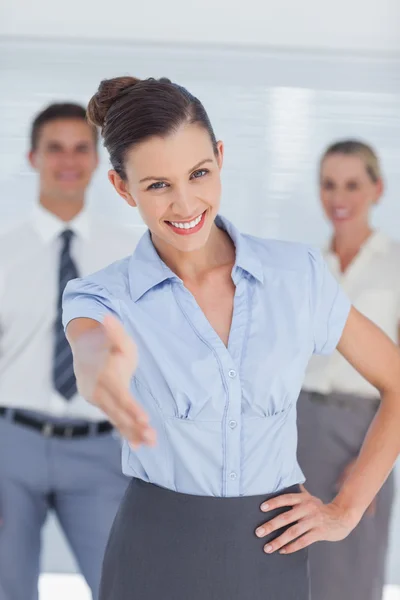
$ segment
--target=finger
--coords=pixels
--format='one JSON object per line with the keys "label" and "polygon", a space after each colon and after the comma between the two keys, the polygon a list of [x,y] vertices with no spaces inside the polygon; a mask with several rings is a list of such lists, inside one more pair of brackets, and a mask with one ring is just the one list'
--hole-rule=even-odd
{"label": "finger", "polygon": [[96,403],[107,415],[112,424],[120,431],[124,438],[134,445],[144,443],[150,445],[154,445],[156,440],[155,430],[148,425],[148,418],[145,414],[145,420],[138,418],[138,409],[140,409],[140,416],[143,410],[134,400],[132,396],[128,393],[128,397],[124,398],[125,402],[120,402],[103,386],[101,389],[97,390]]}
{"label": "finger", "polygon": [[267,553],[272,553],[277,551],[284,547],[291,542],[296,539],[308,532],[312,530],[313,526],[311,519],[303,519],[295,525],[286,530],[284,533],[274,540],[270,542],[264,546],[264,551]]}
{"label": "finger", "polygon": [[305,534],[301,537],[283,548],[278,552],[281,554],[292,554],[309,546],[314,543],[322,540],[323,539],[316,529],[312,529],[310,532]]}
{"label": "finger", "polygon": [[131,413],[127,412],[123,409],[116,408],[117,414],[116,419],[118,424],[117,426],[125,438],[134,445],[137,443],[141,443],[152,446],[156,443],[156,433],[149,423],[138,422],[136,418]]}
{"label": "finger", "polygon": [[304,503],[296,507],[279,515],[267,522],[263,524],[256,529],[256,533],[257,537],[264,537],[280,529],[298,521],[308,515],[310,510],[308,506]]}
{"label": "finger", "polygon": [[138,423],[134,413],[133,414],[124,407],[122,405],[122,408],[112,395],[103,387],[101,390],[97,391],[96,404],[107,416],[110,421],[123,435],[127,440],[133,431],[139,440],[141,432],[147,425]]}
{"label": "finger", "polygon": [[111,315],[106,315],[102,323],[106,336],[112,350],[132,354],[134,346],[132,341],[129,337],[121,323],[118,319]]}
{"label": "finger", "polygon": [[116,414],[115,423],[123,438],[135,449],[142,445],[154,446],[156,442],[156,433],[154,429],[149,426],[138,424],[135,420],[130,417],[127,417],[125,413],[121,412]]}
{"label": "finger", "polygon": [[304,493],[294,493],[286,494],[270,499],[262,504],[260,508],[263,512],[267,512],[279,508],[285,507],[294,506],[299,504],[309,497],[308,492]]}
{"label": "finger", "polygon": [[148,423],[149,419],[147,414],[140,404],[135,399],[128,389],[122,384],[119,381],[116,377],[112,378],[108,377],[99,381],[99,388],[105,390],[111,398],[111,403],[116,405],[120,408],[124,410],[139,422],[144,424]]}

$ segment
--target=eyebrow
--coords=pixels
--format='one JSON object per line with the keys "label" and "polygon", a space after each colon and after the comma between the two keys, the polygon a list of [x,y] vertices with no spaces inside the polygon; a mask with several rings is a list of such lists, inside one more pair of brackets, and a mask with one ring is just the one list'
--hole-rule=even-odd
{"label": "eyebrow", "polygon": [[[204,159],[192,167],[188,172],[189,173],[190,173],[207,163],[214,163],[213,159],[209,158],[205,159]],[[139,181],[139,183],[141,183],[152,180],[159,180],[159,181],[168,179],[168,177],[156,176],[147,176]]]}
{"label": "eyebrow", "polygon": [[[47,143],[47,148],[63,148],[63,143],[62,141],[54,140],[48,140]],[[75,148],[89,148],[90,146],[90,142],[85,140],[80,142],[76,143]]]}

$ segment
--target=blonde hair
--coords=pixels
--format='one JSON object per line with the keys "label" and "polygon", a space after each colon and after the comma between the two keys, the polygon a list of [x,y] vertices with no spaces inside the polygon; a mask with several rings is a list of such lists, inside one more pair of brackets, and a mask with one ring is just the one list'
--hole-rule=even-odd
{"label": "blonde hair", "polygon": [[379,159],[373,148],[367,144],[360,141],[349,139],[351,140],[345,140],[339,141],[329,146],[324,153],[320,162],[320,172],[324,161],[329,155],[338,154],[357,156],[363,161],[367,172],[372,181],[376,184],[382,177],[382,173]]}

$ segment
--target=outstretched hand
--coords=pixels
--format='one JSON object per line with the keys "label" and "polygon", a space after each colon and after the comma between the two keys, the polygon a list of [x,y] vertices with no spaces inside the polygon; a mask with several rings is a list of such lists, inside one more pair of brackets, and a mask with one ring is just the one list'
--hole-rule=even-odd
{"label": "outstretched hand", "polygon": [[74,358],[76,363],[77,379],[79,392],[89,401],[99,407],[108,417],[110,421],[127,441],[135,448],[143,444],[153,446],[156,440],[155,430],[150,427],[147,414],[132,395],[130,391],[130,383],[137,367],[137,347],[118,320],[112,316],[105,316],[101,330],[92,333],[96,336],[101,335],[101,346],[97,340],[93,347],[93,356],[89,349],[88,338],[75,341],[74,347]]}

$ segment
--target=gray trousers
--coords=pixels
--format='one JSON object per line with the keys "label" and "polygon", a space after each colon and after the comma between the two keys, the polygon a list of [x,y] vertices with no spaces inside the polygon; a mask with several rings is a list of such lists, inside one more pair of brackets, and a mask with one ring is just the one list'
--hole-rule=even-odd
{"label": "gray trousers", "polygon": [[67,538],[82,573],[92,591],[93,598],[97,600],[103,556],[112,523],[129,480],[121,474],[120,443],[111,433],[73,439],[45,438],[39,433],[24,426],[11,423],[7,418],[0,418],[0,542],[0,600],[38,600],[38,578],[40,565],[41,530],[49,510],[54,510]]}
{"label": "gray trousers", "polygon": [[[265,521],[288,509],[279,509],[267,514],[261,512],[260,505],[269,496],[250,496],[227,498],[196,496],[173,492],[134,478],[129,486],[114,523],[105,555],[100,596],[100,600],[309,600],[307,548],[291,555],[265,554],[263,547],[271,538],[258,539],[254,530]],[[285,491],[295,493],[300,489],[296,486]]]}
{"label": "gray trousers", "polygon": [[[327,502],[331,501],[338,491],[337,482],[347,464],[357,456],[367,431],[376,413],[376,409],[369,399],[340,394],[335,394],[325,397],[302,391],[298,403],[298,420],[299,438],[298,457],[300,465],[306,477],[306,487],[309,492]],[[385,566],[388,544],[390,518],[394,494],[394,479],[391,475],[378,495],[375,515],[370,517],[367,513],[353,532],[345,540],[336,543],[322,542],[311,546],[309,554],[310,560],[311,594],[312,600],[381,600],[385,578]]]}

